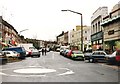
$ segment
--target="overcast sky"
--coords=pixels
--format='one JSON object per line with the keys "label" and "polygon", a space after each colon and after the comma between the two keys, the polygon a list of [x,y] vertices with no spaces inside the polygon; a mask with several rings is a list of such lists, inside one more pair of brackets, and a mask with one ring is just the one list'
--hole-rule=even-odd
{"label": "overcast sky", "polygon": [[25,29],[29,29],[20,33],[26,37],[24,38],[36,38],[42,40],[54,40],[56,37],[58,35],[63,31],[71,30],[77,26],[75,25],[80,25],[80,16],[71,12],[63,12],[60,10],[69,9],[78,12],[82,13],[83,15],[83,25],[87,25],[90,26],[91,22],[91,17],[93,13],[94,12],[99,8],[97,7],[107,6],[109,11],[110,12],[114,5],[118,3],[120,1],[118,0],[0,0],[0,14],[3,16],[4,20],[8,21],[10,24],[14,26],[14,27],[18,32]]}

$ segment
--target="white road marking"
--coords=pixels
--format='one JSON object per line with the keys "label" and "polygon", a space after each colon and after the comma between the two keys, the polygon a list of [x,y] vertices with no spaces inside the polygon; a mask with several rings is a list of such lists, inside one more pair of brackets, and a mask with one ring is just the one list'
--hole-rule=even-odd
{"label": "white road marking", "polygon": [[65,68],[58,68],[60,69],[69,70],[71,69]]}
{"label": "white road marking", "polygon": [[62,69],[68,70],[64,73],[58,74],[59,76],[64,75],[68,75],[73,74],[75,73],[71,70],[67,68],[59,68]]}
{"label": "white road marking", "polygon": [[67,71],[67,72],[60,74],[57,75],[67,75],[74,74],[74,72],[72,71]]}
{"label": "white road marking", "polygon": [[[28,66],[28,68],[23,67],[25,68],[23,69],[24,68],[20,69],[13,70],[13,72],[18,73],[22,73],[23,75],[22,75],[8,74],[0,72],[0,75],[10,76],[21,77],[46,77],[47,73],[52,73],[57,71],[54,69],[46,69],[45,67],[41,66]],[[59,71],[61,69],[66,72],[58,74],[54,75],[56,76],[61,76],[75,74],[73,73],[76,73],[71,70],[67,68],[59,68]],[[27,75],[24,75],[25,73]],[[6,70],[6,69],[5,68],[5,70]],[[7,70],[8,70],[8,69],[7,68]]]}
{"label": "white road marking", "polygon": [[16,73],[49,73],[56,72],[56,70],[52,69],[47,69],[35,68],[28,68],[24,69],[18,69],[13,71]]}
{"label": "white road marking", "polygon": [[45,68],[42,66],[27,66],[29,67],[36,68],[34,67]]}
{"label": "white road marking", "polygon": [[69,66],[71,63],[68,63]]}
{"label": "white road marking", "polygon": [[47,75],[13,75],[7,74],[0,72],[0,75],[10,76],[23,77],[45,77]]}
{"label": "white road marking", "polygon": [[0,72],[0,75],[7,75],[7,74]]}
{"label": "white road marking", "polygon": [[11,76],[22,77],[45,77],[47,75],[8,75]]}

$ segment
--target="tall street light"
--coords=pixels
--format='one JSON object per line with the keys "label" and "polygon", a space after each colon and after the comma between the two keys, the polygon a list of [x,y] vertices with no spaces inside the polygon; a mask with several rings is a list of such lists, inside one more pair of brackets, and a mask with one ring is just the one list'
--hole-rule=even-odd
{"label": "tall street light", "polygon": [[22,30],[18,33],[21,34],[21,32],[23,32],[29,29],[26,29]]}
{"label": "tall street light", "polygon": [[81,15],[81,51],[83,51],[83,22],[82,13],[77,12],[70,10],[60,10],[63,11],[67,11]]}

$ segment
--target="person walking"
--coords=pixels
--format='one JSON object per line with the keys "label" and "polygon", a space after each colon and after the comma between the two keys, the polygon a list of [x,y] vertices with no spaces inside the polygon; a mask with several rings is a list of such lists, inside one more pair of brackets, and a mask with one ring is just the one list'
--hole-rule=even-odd
{"label": "person walking", "polygon": [[45,49],[45,56],[47,51],[45,47]]}
{"label": "person walking", "polygon": [[44,49],[42,47],[42,55],[44,55]]}

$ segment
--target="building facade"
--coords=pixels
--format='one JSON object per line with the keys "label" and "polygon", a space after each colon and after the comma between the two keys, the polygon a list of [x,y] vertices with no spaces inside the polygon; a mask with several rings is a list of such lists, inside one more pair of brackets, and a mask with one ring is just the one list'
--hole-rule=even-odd
{"label": "building facade", "polygon": [[68,46],[67,45],[69,44],[68,40],[69,42],[69,36],[68,38],[69,34],[68,36],[69,32],[68,31],[64,33],[64,45]]}
{"label": "building facade", "polygon": [[91,18],[91,37],[92,49],[95,50],[103,50],[103,41],[104,43],[103,34],[103,28],[100,24],[102,23],[104,17],[108,15],[108,8],[106,7],[99,7],[93,14]]}
{"label": "building facade", "polygon": [[64,31],[61,31],[63,32],[56,37],[57,41],[58,46],[59,45],[63,45],[64,37]]}
{"label": "building facade", "polygon": [[104,50],[105,50],[109,53],[115,52],[114,51],[118,48],[120,48],[120,2],[114,6],[112,10],[109,14],[109,15],[103,18],[103,23],[101,25],[103,26],[104,30]]}
{"label": "building facade", "polygon": [[[73,46],[78,46],[79,50],[81,49],[81,26],[77,25],[79,26],[76,26],[76,29],[71,30],[70,33],[70,45]],[[90,38],[91,33],[91,29],[90,28],[92,27],[88,26],[83,26],[83,51],[85,51],[90,48],[91,42],[91,36]]]}
{"label": "building facade", "polygon": [[10,25],[7,21],[3,20],[2,16],[0,16],[0,49],[1,49],[6,46],[9,47],[9,46],[13,46],[18,45],[16,44],[20,42],[20,37],[19,39],[18,33],[11,24]]}

